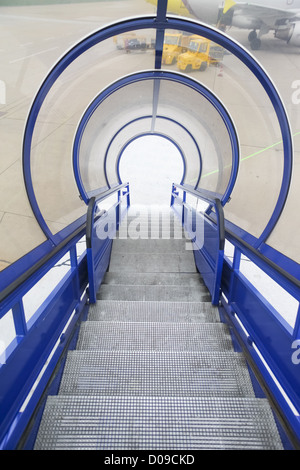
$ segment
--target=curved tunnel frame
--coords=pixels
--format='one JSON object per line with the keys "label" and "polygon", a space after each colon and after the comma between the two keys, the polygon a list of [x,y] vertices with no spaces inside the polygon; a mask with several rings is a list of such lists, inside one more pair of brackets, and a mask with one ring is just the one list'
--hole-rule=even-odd
{"label": "curved tunnel frame", "polygon": [[[157,36],[156,51],[155,66],[160,70],[163,44],[163,37],[166,29],[174,29],[204,36],[208,39],[218,43],[242,61],[260,82],[269,97],[277,116],[283,140],[284,162],[283,176],[279,196],[274,210],[271,216],[259,238],[255,238],[246,232],[238,230],[240,236],[250,241],[254,248],[259,249],[270,257],[278,258],[278,252],[267,246],[266,241],[273,230],[280,216],[285,205],[291,181],[292,169],[293,142],[289,122],[285,108],[276,88],[268,75],[249,52],[222,32],[208,25],[201,24],[195,21],[165,15],[159,12],[157,16],[153,15],[125,20],[106,27],[93,33],[76,45],[62,57],[50,72],[41,86],[33,102],[26,124],[23,143],[23,168],[25,183],[29,200],[36,218],[45,234],[48,240],[54,241],[54,237],[43,218],[36,200],[30,172],[30,154],[33,131],[39,112],[44,101],[53,84],[70,63],[91,47],[110,37],[134,30],[139,30],[151,28],[157,30]],[[167,74],[156,69],[157,74]],[[280,254],[285,261],[285,256]]]}
{"label": "curved tunnel frame", "polygon": [[[186,158],[182,150],[177,142],[173,139],[168,136],[160,134],[154,133],[155,134],[149,133],[146,135],[158,135],[166,138],[170,140],[177,148],[181,154],[183,160],[184,168],[183,176],[182,180],[183,182],[186,172]],[[117,174],[119,179],[119,183],[121,184],[121,180],[119,168],[120,166],[120,161],[123,153],[125,149],[133,140],[132,138],[131,141],[126,144],[125,145],[119,154],[117,161]],[[200,164],[200,169],[202,160],[200,149],[192,135],[188,130],[188,129],[178,123],[175,121],[173,122],[178,125],[184,129],[190,136],[193,140],[198,152]],[[112,142],[115,138],[119,132],[132,123],[131,121],[120,129],[113,137],[109,145],[110,146]],[[141,117],[136,120],[148,119],[152,119],[152,115]],[[156,116],[156,119],[166,119],[171,121],[171,118],[167,118],[162,116]],[[138,136],[139,137],[147,134],[143,134]]]}
{"label": "curved tunnel frame", "polygon": [[[200,164],[200,172],[198,180],[199,181],[201,175],[202,159],[200,149],[196,141],[192,135],[186,127],[168,117],[161,116],[157,115],[155,119],[165,119],[173,122],[182,128],[192,139],[198,152]],[[171,140],[172,143],[177,147],[180,152],[183,159],[184,165],[184,172],[182,180],[183,181],[185,176],[186,170],[186,161],[185,156],[183,152],[178,143],[168,137],[164,135],[164,136]],[[121,185],[120,171],[119,173],[120,160],[123,152],[125,148],[122,149],[120,153],[117,160],[117,173],[119,178],[119,182]],[[134,121],[131,121],[121,128],[112,138],[108,147],[109,148],[111,144],[116,137],[119,133],[121,131],[126,127]],[[142,117],[136,119],[138,120],[147,119],[151,119],[153,115],[144,116]],[[149,135],[158,135],[157,133]],[[125,146],[129,145],[129,141]],[[107,184],[109,184],[107,180],[106,177]]]}
{"label": "curved tunnel frame", "polygon": [[[230,138],[232,149],[232,169],[229,183],[224,195],[220,195],[223,205],[227,202],[234,186],[237,175],[239,163],[239,145],[236,131],[232,120],[224,106],[215,95],[200,83],[179,73],[162,71],[144,71],[124,77],[108,87],[96,97],[86,110],[80,122],[74,139],[73,154],[73,158],[74,174],[80,194],[87,205],[91,195],[86,192],[80,175],[79,162],[79,151],[80,143],[86,127],[94,112],[108,96],[123,87],[132,83],[143,80],[167,80],[176,81],[195,90],[211,103],[211,104],[219,113],[227,129]],[[139,120],[149,117],[153,118],[153,116],[143,116],[130,122],[120,128],[115,134],[108,145],[104,161],[104,171],[108,188],[110,184],[107,177],[106,164],[107,153],[115,137],[128,125]],[[176,124],[182,128],[193,140],[199,153],[200,165],[200,171],[195,189],[200,181],[202,165],[201,151],[195,139],[188,129],[179,122],[171,120]],[[180,147],[176,141],[168,136],[181,153]],[[122,149],[117,158],[117,168],[118,168],[123,149]],[[155,119],[160,119],[172,120],[165,116],[157,116],[156,114]],[[124,148],[129,144],[131,139],[125,143]],[[157,135],[154,131],[152,135]],[[117,169],[118,177],[119,173]]]}
{"label": "curved tunnel frame", "polygon": [[[74,174],[80,194],[83,200],[88,203],[90,197],[94,195],[94,192],[99,193],[99,189],[94,191],[88,192],[85,189],[80,175],[79,162],[79,150],[80,140],[82,136],[78,129],[74,140],[73,159]],[[164,134],[155,132],[153,133],[149,132],[147,133],[141,133],[133,137],[123,145],[116,162],[116,171],[119,184],[122,184],[119,168],[122,155],[126,148],[135,140],[141,137],[150,135],[164,138],[168,140],[176,147],[180,154],[183,161],[184,170],[183,172],[182,183],[184,179],[186,171],[186,159],[183,151],[177,141],[170,137]],[[109,150],[112,144],[121,131],[133,123],[145,119],[151,119],[153,115],[149,115],[145,116],[142,116],[127,123],[116,132],[111,139],[107,147],[104,158],[104,174],[107,186],[109,189],[112,187],[107,176],[106,163]],[[180,126],[192,137],[199,154],[200,166],[201,164],[201,155],[199,147],[191,134],[184,126]],[[157,118],[171,120],[170,118],[166,118],[158,115]]]}
{"label": "curved tunnel frame", "polygon": [[164,134],[156,132],[154,133],[149,132],[147,133],[142,133],[135,136],[130,139],[122,148],[119,154],[116,165],[116,171],[118,176],[118,180],[119,184],[123,183],[121,179],[120,170],[120,163],[122,155],[131,143],[140,138],[148,136],[154,136],[159,137],[165,139],[173,144],[177,149],[182,159],[183,165],[183,175],[181,179],[181,184],[183,183],[186,172],[186,161],[185,156],[181,148],[177,142],[175,142],[175,140]]}

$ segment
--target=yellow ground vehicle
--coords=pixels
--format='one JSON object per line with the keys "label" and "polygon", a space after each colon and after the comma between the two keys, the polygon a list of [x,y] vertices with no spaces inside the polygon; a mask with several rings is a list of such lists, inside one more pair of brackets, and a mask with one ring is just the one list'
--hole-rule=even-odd
{"label": "yellow ground vehicle", "polygon": [[179,70],[186,71],[197,70],[204,71],[208,66],[212,64],[216,65],[223,60],[224,53],[224,49],[220,46],[205,38],[199,37],[190,41],[188,51],[178,56],[177,65]]}
{"label": "yellow ground vehicle", "polygon": [[163,64],[170,65],[176,63],[178,56],[186,51],[188,48],[189,43],[191,39],[191,36],[187,36],[179,33],[167,33],[164,39],[164,43],[162,61]]}
{"label": "yellow ground vehicle", "polygon": [[118,50],[123,50],[127,52],[136,51],[145,51],[149,49],[154,49],[155,40],[151,37],[144,36],[142,35],[138,35],[134,33],[125,33],[118,36],[114,36],[113,40]]}

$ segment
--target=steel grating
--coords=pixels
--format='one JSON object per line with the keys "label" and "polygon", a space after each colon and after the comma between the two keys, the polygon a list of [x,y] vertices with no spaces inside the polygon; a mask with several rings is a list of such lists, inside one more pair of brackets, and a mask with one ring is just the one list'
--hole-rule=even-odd
{"label": "steel grating", "polygon": [[111,395],[154,396],[211,396],[254,397],[253,387],[244,357],[237,353],[224,353],[216,352],[212,354],[205,353],[134,352],[121,351],[116,352],[100,351],[70,351],[67,359],[59,393],[66,395]]}
{"label": "steel grating", "polygon": [[184,253],[189,250],[192,250],[192,244],[190,240],[182,239],[136,239],[126,239],[122,240],[121,238],[113,240],[112,253],[119,254],[123,252],[130,253],[141,253],[145,254],[158,253],[167,253],[171,254],[176,253]]}
{"label": "steel grating", "polygon": [[158,220],[143,217],[138,220],[135,218],[130,218],[123,220],[118,232],[116,234],[115,240],[130,240],[139,242],[143,240],[148,241],[159,240],[159,241],[163,240],[174,241],[178,240],[182,242],[191,242],[190,235],[186,232],[177,218],[166,219],[158,221]]}
{"label": "steel grating", "polygon": [[165,230],[163,227],[157,227],[153,226],[146,229],[142,227],[138,232],[134,233],[130,232],[126,227],[121,227],[120,231],[116,235],[114,239],[117,240],[131,239],[142,240],[184,240],[190,242],[191,240],[188,234],[181,228],[176,226],[172,226]]}
{"label": "steel grating", "polygon": [[158,273],[189,272],[196,273],[197,271],[194,259],[194,255],[192,251],[188,251],[180,254],[158,253],[149,254],[137,253],[134,254],[130,253],[112,253],[109,268],[109,272],[121,272]]}
{"label": "steel grating", "polygon": [[263,399],[241,398],[213,398],[203,397],[199,398],[183,397],[179,398],[161,397],[150,397],[56,396],[49,396],[35,445],[35,450],[116,450],[170,450],[174,449],[237,450],[281,450],[282,446],[274,418],[267,401]]}
{"label": "steel grating", "polygon": [[205,287],[204,283],[199,273],[189,274],[191,273],[160,273],[159,275],[156,273],[126,273],[126,276],[122,273],[113,273],[107,272],[103,280],[103,284],[108,285],[149,285],[186,286],[197,288],[201,288]]}
{"label": "steel grating", "polygon": [[138,225],[137,224],[127,225],[127,226],[122,223],[118,232],[116,233],[115,240],[129,240],[129,239],[138,241],[143,240],[176,240],[190,242],[191,240],[189,234],[184,230],[180,224],[171,222],[170,224],[166,223],[162,224],[148,223],[144,221]]}
{"label": "steel grating", "polygon": [[157,285],[155,286],[125,285],[117,285],[111,286],[102,284],[97,294],[97,300],[130,300],[153,301],[175,301],[208,302],[211,300],[211,296],[207,290],[207,289],[201,287],[197,289],[190,287],[182,286],[161,286]]}
{"label": "steel grating", "polygon": [[206,322],[210,323],[219,322],[220,318],[218,308],[207,302],[178,302],[156,301],[147,302],[143,301],[106,301],[102,300],[90,306],[88,319],[94,321],[105,321],[150,322],[170,322],[183,323]]}
{"label": "steel grating", "polygon": [[233,347],[230,334],[227,325],[220,323],[195,323],[191,324],[181,323],[151,322],[153,323],[141,322],[103,322],[89,321],[82,324],[80,329],[77,347],[78,350],[146,350],[169,351],[232,351]]}
{"label": "steel grating", "polygon": [[[99,292],[102,299],[90,306],[88,320],[81,325],[76,351],[69,351],[58,396],[48,398],[35,445],[36,450],[108,450],[237,449],[259,449],[272,450],[283,449],[270,406],[266,400],[255,398],[251,380],[244,357],[234,351],[229,328],[221,322],[218,309],[209,302],[195,265],[193,252],[188,247],[186,240],[122,240],[119,232],[119,240],[114,241],[109,271]],[[154,233],[170,235],[163,223],[150,226],[143,232],[146,238]],[[180,235],[172,220],[170,226],[175,238]]]}

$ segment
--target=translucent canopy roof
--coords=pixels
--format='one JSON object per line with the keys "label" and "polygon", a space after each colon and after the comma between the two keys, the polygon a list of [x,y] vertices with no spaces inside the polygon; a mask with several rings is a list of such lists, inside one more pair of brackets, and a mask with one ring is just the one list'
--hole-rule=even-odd
{"label": "translucent canopy roof", "polygon": [[[220,113],[207,98],[194,88],[198,86],[191,81],[187,85],[180,83],[176,74],[165,74],[164,78],[152,78],[155,72],[139,74],[142,79],[136,82],[136,76],[127,77],[123,86],[102,101],[100,95],[87,112],[81,124],[83,129],[77,156],[82,185],[87,194],[98,188],[111,187],[121,182],[119,177],[118,166],[124,147],[137,136],[150,134],[168,136],[181,151],[184,161],[184,173],[180,182],[190,185],[194,188],[199,187],[202,170],[208,175],[212,171],[211,177],[204,180],[202,188],[223,194],[228,186],[231,173],[233,153],[230,137],[224,119],[229,119],[223,108],[224,118]],[[105,168],[103,173],[96,170],[100,168]],[[104,115],[106,124],[102,125]]]}
{"label": "translucent canopy roof", "polygon": [[[134,139],[144,135],[154,135],[166,137],[178,148],[184,162],[181,183],[196,189],[208,191],[223,201],[227,224],[232,228],[237,227],[243,238],[258,246],[272,237],[272,248],[279,249],[288,257],[299,263],[300,253],[296,237],[283,249],[280,237],[276,237],[276,227],[287,204],[292,174],[292,142],[289,124],[283,103],[271,79],[250,53],[220,30],[193,20],[170,15],[166,17],[165,2],[158,2],[158,7],[146,2],[141,13],[155,13],[120,20],[102,28],[87,36],[62,56],[46,77],[33,102],[28,118],[24,135],[23,162],[26,187],[32,210],[43,232],[44,240],[51,239],[55,242],[56,236],[71,227],[86,214],[86,204],[92,195],[121,183],[120,162],[125,150]],[[173,47],[179,41],[186,46],[181,48],[182,62],[178,66],[164,57],[170,42]],[[41,233],[36,239],[36,247],[41,243]]]}

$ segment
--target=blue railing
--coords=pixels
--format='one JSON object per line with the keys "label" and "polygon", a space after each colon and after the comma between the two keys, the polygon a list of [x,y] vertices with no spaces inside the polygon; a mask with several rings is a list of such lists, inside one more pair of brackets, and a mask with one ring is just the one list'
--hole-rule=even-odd
{"label": "blue railing", "polygon": [[[172,184],[171,206],[180,218],[184,228],[189,235],[193,243],[195,261],[197,268],[201,273],[204,281],[211,295],[213,305],[218,305],[220,300],[221,292],[221,282],[224,254],[224,245],[225,237],[223,208],[220,199],[215,197],[207,192],[203,192],[191,189],[186,186]],[[186,198],[187,193],[199,200],[203,201],[209,208],[213,208],[215,214],[217,218],[217,224],[210,219],[205,212],[201,212],[197,211],[187,203]],[[183,196],[178,195],[180,190]]]}
{"label": "blue railing", "polygon": [[[117,229],[121,218],[129,205],[129,185],[120,185],[102,194],[98,199],[93,198],[90,202],[88,220],[61,243],[49,254],[13,283],[0,293],[0,315],[1,327],[4,323],[11,328],[6,336],[10,337],[9,344],[0,343],[0,449],[15,449],[31,419],[57,365],[63,353],[69,345],[77,326],[87,311],[87,304],[90,300],[90,295],[99,283],[99,273],[106,271],[110,256],[111,240]],[[98,204],[117,194],[117,201],[105,211],[105,220],[111,222],[107,239],[97,244],[95,234],[99,233],[99,224],[103,223],[103,211],[98,213],[96,208]],[[94,278],[90,275],[90,250],[92,254],[96,274]],[[121,205],[125,196],[126,204]]]}
{"label": "blue railing", "polygon": [[[87,222],[55,248],[53,252],[0,294],[0,319],[10,317],[15,335],[2,352],[0,368],[0,449],[12,449],[16,447],[28,424],[63,352],[70,342],[76,326],[81,320],[87,309],[86,303],[95,301],[97,289],[108,266],[112,239],[130,203],[128,184],[123,184],[92,198],[89,203]],[[284,423],[291,432],[295,443],[300,443],[300,401],[299,397],[300,383],[300,317],[299,313],[300,291],[300,282],[267,259],[257,250],[238,237],[227,228],[220,200],[205,192],[196,191],[182,185],[173,185],[171,205],[180,218],[193,243],[196,264],[210,290],[214,304],[220,303],[220,310],[232,326],[253,368],[265,385],[265,389],[275,404]],[[246,276],[242,268],[242,257],[245,257],[295,300],[298,310],[291,326],[284,317]],[[27,296],[52,272],[61,266],[63,274],[35,310],[28,315]],[[187,202],[187,194],[206,204],[202,212]],[[106,210],[101,210],[101,204],[112,195],[117,195],[117,200]],[[230,244],[232,250],[232,260],[224,251],[224,242]],[[86,249],[82,250],[82,242],[86,243]]]}
{"label": "blue railing", "polygon": [[[220,311],[235,331],[235,335],[262,384],[265,391],[273,403],[289,436],[296,448],[300,448],[300,307],[300,281],[267,258],[257,249],[240,238],[230,229],[231,225],[224,218],[220,202],[207,192],[191,190],[184,186],[173,185],[171,201],[171,205],[194,243],[194,254],[197,267],[212,295],[212,303],[216,304],[220,302]],[[205,202],[204,212],[201,213],[185,201],[187,193]],[[292,306],[283,311],[281,306],[275,302],[274,293],[280,290]],[[265,290],[263,285],[272,282],[272,295]],[[286,311],[291,314],[292,307],[294,311],[292,319],[286,319]],[[255,284],[255,274],[261,280]]]}
{"label": "blue railing", "polygon": [[[227,320],[234,328],[236,333],[249,360],[263,382],[270,398],[274,403],[281,418],[296,447],[300,449],[300,322],[300,312],[299,308],[300,294],[300,281],[289,274],[268,259],[257,250],[229,230],[225,227],[226,242],[231,246],[232,256],[225,256],[224,260],[221,287],[222,291],[221,304]],[[289,304],[284,309],[275,301],[276,294],[284,297]],[[245,266],[250,266],[255,274],[261,279],[260,284],[254,282],[256,278],[246,270]],[[266,282],[273,284],[270,295],[263,287]],[[292,314],[292,318],[287,319],[287,313]]]}

